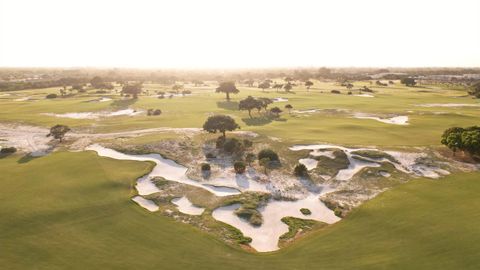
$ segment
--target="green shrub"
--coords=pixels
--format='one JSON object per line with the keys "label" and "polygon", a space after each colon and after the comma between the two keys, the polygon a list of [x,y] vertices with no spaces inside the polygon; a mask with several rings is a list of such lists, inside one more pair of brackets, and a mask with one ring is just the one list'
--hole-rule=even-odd
{"label": "green shrub", "polygon": [[246,168],[246,167],[245,163],[241,161],[238,161],[234,163],[234,168],[236,173],[239,174],[243,174],[245,172]]}
{"label": "green shrub", "polygon": [[238,153],[242,151],[243,150],[243,146],[241,142],[238,139],[234,138],[228,138],[230,139],[226,139],[223,145],[223,150],[228,153]]}
{"label": "green shrub", "polygon": [[45,97],[48,99],[54,99],[58,97],[58,95],[53,93],[51,94],[49,94]]}
{"label": "green shrub", "polygon": [[209,163],[202,163],[201,166],[201,170],[204,171],[210,171],[211,169],[211,167]]}
{"label": "green shrub", "polygon": [[305,208],[301,208],[300,211],[303,215],[311,215],[311,211],[309,209]]}
{"label": "green shrub", "polygon": [[295,176],[304,177],[308,175],[308,170],[304,164],[297,164],[294,169],[294,174]]}
{"label": "green shrub", "polygon": [[265,158],[270,160],[271,161],[279,161],[279,158],[277,153],[270,149],[262,149],[258,154],[258,160],[261,160]]}
{"label": "green shrub", "polygon": [[1,147],[0,153],[3,154],[11,154],[16,152],[18,150],[14,147],[3,147],[2,149]]}

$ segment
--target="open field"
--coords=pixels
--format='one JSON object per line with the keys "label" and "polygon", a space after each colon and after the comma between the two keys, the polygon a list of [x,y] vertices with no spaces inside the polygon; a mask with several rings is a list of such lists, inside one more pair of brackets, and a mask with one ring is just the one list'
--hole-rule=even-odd
{"label": "open field", "polygon": [[148,162],[119,161],[97,157],[93,152],[77,153],[62,152],[20,163],[18,154],[0,160],[2,191],[0,195],[0,241],[1,245],[0,262],[3,269],[76,269],[97,268],[110,269],[350,269],[478,269],[480,264],[478,260],[480,237],[478,229],[480,222],[478,194],[480,190],[479,173],[461,174],[434,181],[422,179],[415,180],[386,192],[356,209],[346,218],[335,225],[322,229],[290,246],[277,252],[265,254],[253,254],[231,247],[191,226],[179,223],[160,214],[153,214],[145,211],[130,200],[134,179],[149,170]]}

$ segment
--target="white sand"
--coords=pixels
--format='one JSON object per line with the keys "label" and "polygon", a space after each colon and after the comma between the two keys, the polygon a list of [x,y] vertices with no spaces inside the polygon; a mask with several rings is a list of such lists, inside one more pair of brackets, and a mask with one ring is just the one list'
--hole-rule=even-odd
{"label": "white sand", "polygon": [[134,116],[142,113],[142,111],[137,111],[133,109],[125,109],[123,110],[116,111],[110,112],[106,111],[94,112],[76,112],[60,114],[48,113],[44,113],[44,115],[52,116],[61,118],[82,119],[95,119],[103,117],[127,116]]}
{"label": "white sand", "polygon": [[374,96],[370,94],[357,94],[353,96],[362,97],[373,98]]}
{"label": "white sand", "polygon": [[154,212],[159,210],[159,207],[153,201],[149,200],[146,199],[140,196],[136,196],[131,199],[134,201],[142,207],[146,209],[151,212]]}
{"label": "white sand", "polygon": [[368,114],[362,113],[356,113],[352,116],[355,118],[360,119],[369,119],[378,121],[384,123],[388,124],[403,125],[408,125],[409,116],[397,116],[389,118],[382,118]]}
{"label": "white sand", "polygon": [[213,187],[210,185],[202,184],[196,181],[190,179],[186,176],[187,168],[171,160],[163,158],[161,155],[157,154],[135,155],[129,155],[107,148],[101,146],[96,144],[87,147],[84,149],[96,151],[99,156],[109,157],[120,160],[126,160],[149,161],[154,162],[156,165],[150,173],[142,177],[137,180],[136,189],[140,195],[148,195],[160,191],[151,180],[153,177],[162,177],[168,180],[199,187],[209,191],[218,196],[226,196],[240,193],[239,191],[233,188],[225,187]]}
{"label": "white sand", "polygon": [[186,196],[184,196],[180,198],[173,198],[171,202],[176,205],[179,211],[185,214],[192,215],[201,215],[204,211],[205,209],[194,205],[190,202]]}
{"label": "white sand", "polygon": [[306,219],[306,216],[300,212],[300,208],[308,208],[312,213],[307,218],[331,224],[341,220],[318,199],[319,194],[312,194],[304,199],[293,201],[280,201],[272,200],[264,207],[259,210],[263,217],[263,223],[260,227],[255,227],[251,225],[246,221],[238,217],[234,212],[241,205],[237,204],[218,208],[213,211],[212,216],[216,219],[231,225],[239,229],[244,235],[252,238],[251,246],[260,252],[274,251],[279,249],[278,244],[279,237],[288,231],[288,226],[280,220],[284,217],[289,216]]}
{"label": "white sand", "polygon": [[307,170],[311,170],[316,168],[318,163],[318,161],[314,159],[310,158],[302,158],[304,159],[299,159],[299,163],[305,165],[307,169]]}
{"label": "white sand", "polygon": [[288,102],[288,99],[280,97],[276,97],[278,98],[273,98],[272,101],[275,102]]}

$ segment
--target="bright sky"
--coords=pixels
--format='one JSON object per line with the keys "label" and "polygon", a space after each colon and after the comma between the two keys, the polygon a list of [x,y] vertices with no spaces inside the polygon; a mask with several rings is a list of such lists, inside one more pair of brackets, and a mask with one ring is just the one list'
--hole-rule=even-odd
{"label": "bright sky", "polygon": [[0,66],[71,66],[125,67],[206,68],[269,67],[369,66],[480,66],[480,0],[330,0],[326,1],[312,0],[115,0],[0,0]]}

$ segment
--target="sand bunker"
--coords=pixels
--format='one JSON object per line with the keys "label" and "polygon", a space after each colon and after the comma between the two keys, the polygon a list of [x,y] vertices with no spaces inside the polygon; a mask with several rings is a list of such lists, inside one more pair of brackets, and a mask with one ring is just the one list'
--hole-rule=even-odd
{"label": "sand bunker", "polygon": [[31,126],[22,126],[6,125],[0,124],[0,136],[1,144],[5,146],[11,147],[15,147],[21,151],[28,153],[32,156],[41,156],[46,154],[51,151],[53,147],[49,143],[53,138],[45,136],[49,133],[49,130],[42,128]]}
{"label": "sand bunker", "polygon": [[370,94],[357,94],[353,96],[362,97],[373,98],[374,96]]}
{"label": "sand bunker", "polygon": [[288,102],[288,99],[280,97],[276,97],[278,98],[273,98],[272,101],[275,102]]}
{"label": "sand bunker", "polygon": [[450,173],[448,171],[436,166],[428,165],[423,163],[422,159],[427,157],[427,155],[423,153],[414,153],[391,151],[387,151],[383,152],[394,158],[396,162],[392,162],[392,160],[385,158],[374,159],[362,156],[362,160],[353,157],[356,155],[351,153],[354,151],[365,150],[370,150],[381,151],[374,148],[349,148],[335,145],[323,144],[318,144],[316,145],[295,145],[289,148],[293,151],[306,150],[311,150],[310,155],[314,155],[322,150],[326,150],[335,148],[343,151],[347,156],[350,163],[347,169],[339,170],[337,174],[334,178],[337,180],[345,181],[349,180],[357,173],[364,168],[371,167],[380,167],[382,162],[388,162],[395,166],[397,170],[407,173],[430,178],[437,178]]}
{"label": "sand bunker", "polygon": [[176,205],[179,211],[185,214],[192,215],[201,215],[204,211],[205,209],[194,205],[190,202],[186,196],[184,196],[180,198],[173,198],[171,202]]}
{"label": "sand bunker", "polygon": [[164,158],[160,154],[130,155],[126,154],[95,144],[87,147],[86,150],[96,151],[99,156],[109,157],[120,160],[126,160],[149,161],[154,162],[156,165],[150,173],[138,179],[135,187],[140,195],[148,195],[160,191],[156,185],[150,180],[155,177],[162,177],[168,180],[177,182],[202,188],[211,192],[217,196],[226,196],[240,193],[237,189],[229,187],[223,187],[219,188],[212,185],[207,185],[190,179],[186,176],[187,168],[171,160]]}
{"label": "sand bunker", "polygon": [[134,201],[142,207],[146,209],[151,212],[154,212],[159,210],[159,207],[153,201],[149,200],[146,199],[140,196],[136,196],[131,199]]}
{"label": "sand bunker", "polygon": [[[278,244],[279,237],[288,231],[288,226],[280,220],[288,216],[305,219],[306,218],[324,222],[330,224],[334,223],[340,220],[336,215],[321,202],[318,198],[320,194],[311,194],[303,199],[295,201],[279,201],[273,200],[269,201],[267,205],[259,210],[263,218],[263,225],[256,227],[253,226],[245,220],[237,216],[234,211],[241,206],[237,204],[216,208],[211,215],[217,220],[221,221],[237,228],[245,235],[252,238],[251,246],[260,252],[274,251],[279,249]],[[307,217],[300,212],[300,208],[308,208],[312,213]]]}
{"label": "sand bunker", "polygon": [[397,116],[389,118],[381,118],[373,115],[362,113],[356,113],[352,116],[355,118],[360,119],[369,119],[378,121],[384,123],[388,124],[403,125],[408,125],[409,123],[408,124],[409,117],[407,116]]}
{"label": "sand bunker", "polygon": [[105,111],[101,112],[76,112],[60,114],[48,113],[44,113],[44,115],[52,116],[61,118],[82,119],[96,119],[104,117],[126,116],[134,116],[142,113],[142,111],[138,111],[133,109],[125,109],[123,110],[122,110],[110,112]]}

